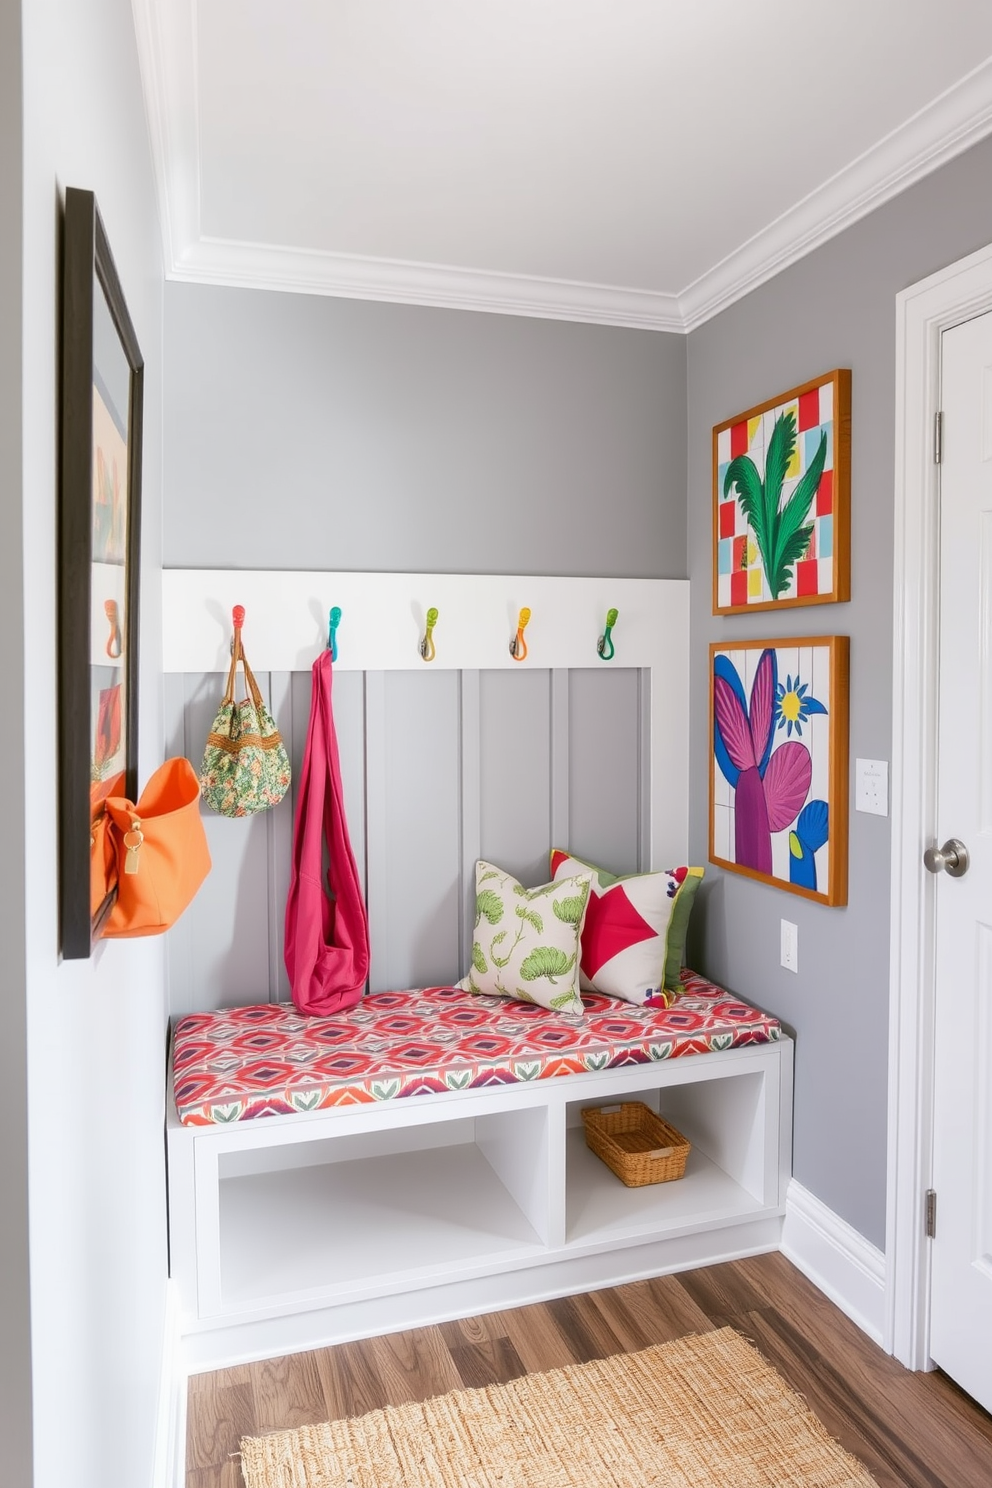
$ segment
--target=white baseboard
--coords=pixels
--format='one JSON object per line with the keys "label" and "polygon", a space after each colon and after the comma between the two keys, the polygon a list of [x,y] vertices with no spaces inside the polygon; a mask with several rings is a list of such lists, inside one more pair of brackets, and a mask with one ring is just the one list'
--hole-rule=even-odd
{"label": "white baseboard", "polygon": [[166,1289],[162,1368],[153,1481],[154,1488],[184,1488],[185,1478],[186,1393],[187,1373],[183,1360],[181,1341],[181,1319],[178,1292],[175,1282],[169,1279]]}
{"label": "white baseboard", "polygon": [[781,1252],[875,1342],[883,1346],[885,1311],[885,1255],[793,1178],[787,1191],[785,1219]]}

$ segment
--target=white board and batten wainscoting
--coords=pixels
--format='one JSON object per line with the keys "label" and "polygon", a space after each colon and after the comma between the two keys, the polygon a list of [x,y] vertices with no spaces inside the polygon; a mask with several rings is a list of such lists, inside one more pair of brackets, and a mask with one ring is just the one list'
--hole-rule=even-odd
{"label": "white board and batten wainscoting", "polygon": [[[792,1044],[776,1043],[555,1079],[196,1129],[169,1120],[171,1244],[186,1368],[198,1370],[481,1312],[779,1248],[791,1165]],[[163,574],[168,748],[199,760],[229,662],[232,606],[245,606],[245,649],[298,766],[308,717],[311,663],[326,642],[329,609],[341,607],[334,700],[353,845],[365,878],[372,943],[371,990],[448,983],[468,968],[476,859],[484,856],[531,885],[546,881],[552,844],[623,871],[668,866],[687,860],[688,585],[685,581],[173,570]],[[240,822],[205,816],[215,870],[169,937],[171,1013],[286,999],[281,922],[289,875],[293,802]],[[686,1177],[677,1182],[629,1190],[584,1146],[581,1107],[630,1097],[660,1108],[694,1143]],[[516,663],[508,648],[522,607],[530,608],[527,660]],[[418,649],[429,606],[437,607],[436,660],[426,664]],[[610,608],[617,608],[614,660],[601,661],[596,646]]]}
{"label": "white board and batten wainscoting", "polygon": [[[468,970],[475,861],[486,857],[532,885],[547,881],[551,844],[627,871],[686,862],[688,814],[688,582],[659,580],[390,574],[165,570],[163,577],[167,750],[199,762],[229,667],[233,605],[245,606],[244,650],[279,724],[298,775],[309,710],[311,665],[327,642],[329,609],[341,608],[333,697],[351,841],[365,878],[370,917],[373,991],[444,983]],[[289,882],[294,803],[288,799],[273,811],[235,822],[204,813],[215,870],[168,938],[172,1014],[290,997],[282,959],[282,919]],[[611,607],[619,611],[613,661],[600,661],[596,646]],[[522,607],[530,608],[526,660],[517,663],[508,651]],[[421,659],[420,646],[428,607],[438,609],[433,663]]]}

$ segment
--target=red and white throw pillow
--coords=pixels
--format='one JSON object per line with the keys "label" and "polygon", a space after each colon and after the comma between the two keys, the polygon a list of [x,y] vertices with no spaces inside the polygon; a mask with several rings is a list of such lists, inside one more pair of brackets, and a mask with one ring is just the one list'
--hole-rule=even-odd
{"label": "red and white throw pillow", "polygon": [[662,1006],[670,1004],[679,988],[690,908],[704,870],[698,867],[681,866],[657,872],[619,876],[575,858],[559,848],[551,852],[552,880],[592,871],[592,888],[581,933],[580,960],[580,984],[583,990],[594,990],[638,1004]]}

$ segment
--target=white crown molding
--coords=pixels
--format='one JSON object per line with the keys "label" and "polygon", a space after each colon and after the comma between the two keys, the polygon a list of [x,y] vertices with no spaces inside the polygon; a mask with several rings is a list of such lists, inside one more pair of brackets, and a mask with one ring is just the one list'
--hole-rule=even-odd
{"label": "white crown molding", "polygon": [[346,297],[688,333],[992,131],[992,57],[683,290],[681,294],[216,239],[201,237],[196,0],[131,0],[160,207],[166,277],[175,280]]}
{"label": "white crown molding", "polygon": [[188,246],[200,237],[200,174],[199,165],[198,60],[196,16],[197,0],[173,0],[163,5],[160,0],[131,0],[159,209],[166,274]]}
{"label": "white crown molding", "polygon": [[987,58],[982,64],[687,287],[679,296],[685,330],[689,332],[921,179],[992,131],[992,60]]}
{"label": "white crown molding", "polygon": [[678,296],[595,284],[474,270],[423,263],[378,259],[203,238],[187,247],[166,275],[171,279],[231,286],[334,296],[679,332],[684,329]]}

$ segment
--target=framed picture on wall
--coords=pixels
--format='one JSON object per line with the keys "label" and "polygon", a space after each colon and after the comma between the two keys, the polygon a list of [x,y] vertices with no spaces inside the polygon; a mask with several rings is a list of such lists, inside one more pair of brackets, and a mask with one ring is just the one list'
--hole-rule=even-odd
{"label": "framed picture on wall", "polygon": [[71,188],[66,191],[63,243],[61,435],[59,546],[59,886],[61,955],[67,959],[87,957],[116,898],[116,868],[103,805],[109,795],[137,798],[139,552],[143,362],[93,192]]}
{"label": "framed picture on wall", "polygon": [[846,635],[763,641],[740,639],[710,646],[710,782],[709,857],[718,866],[830,906],[847,903],[849,640]]}
{"label": "framed picture on wall", "polygon": [[725,421],[713,429],[713,494],[714,524],[713,613],[731,614],[849,600],[850,596],[850,370],[838,369]]}

